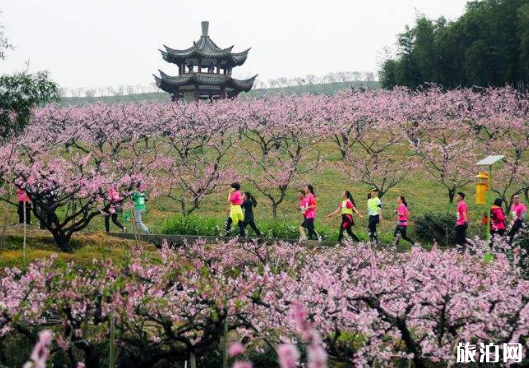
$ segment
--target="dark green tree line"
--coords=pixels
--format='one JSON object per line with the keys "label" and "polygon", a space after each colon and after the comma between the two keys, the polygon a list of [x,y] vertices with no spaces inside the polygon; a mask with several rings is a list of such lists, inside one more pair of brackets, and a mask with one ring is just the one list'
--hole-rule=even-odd
{"label": "dark green tree line", "polygon": [[[28,123],[30,114],[32,108],[40,104],[53,101],[58,101],[58,88],[57,84],[50,80],[47,71],[39,72],[32,74],[24,70],[11,75],[6,75],[0,74],[0,141],[11,135],[20,133]],[[7,52],[11,47],[3,31],[2,23],[0,26],[0,63],[5,57]]]}
{"label": "dark green tree line", "polygon": [[457,21],[449,22],[443,18],[432,20],[425,17],[418,18],[413,28],[408,27],[399,35],[397,40],[398,52],[396,58],[384,60],[380,74],[381,85],[385,88],[392,88],[397,85],[415,88],[427,83],[436,83],[448,88],[479,86],[500,86],[511,85],[517,87],[528,86],[529,80],[529,0],[485,0],[468,2],[465,12]]}

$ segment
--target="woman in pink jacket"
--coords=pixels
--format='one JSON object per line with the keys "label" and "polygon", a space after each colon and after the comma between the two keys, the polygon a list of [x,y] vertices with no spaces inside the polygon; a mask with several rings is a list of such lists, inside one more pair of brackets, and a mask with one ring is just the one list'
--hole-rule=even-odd
{"label": "woman in pink jacket", "polygon": [[490,210],[491,222],[490,232],[492,237],[496,235],[503,236],[505,232],[506,226],[506,217],[502,207],[503,203],[502,198],[496,198]]}
{"label": "woman in pink jacket", "polygon": [[124,233],[126,233],[126,228],[119,222],[118,218],[118,214],[120,207],[121,199],[118,191],[114,188],[110,188],[107,194],[109,202],[110,202],[108,210],[103,211],[105,218],[105,229],[108,234],[110,231],[110,220]]}

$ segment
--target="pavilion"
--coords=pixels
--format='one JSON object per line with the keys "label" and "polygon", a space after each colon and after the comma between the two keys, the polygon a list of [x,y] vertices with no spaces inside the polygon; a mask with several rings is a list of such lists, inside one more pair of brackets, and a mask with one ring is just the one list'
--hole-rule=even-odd
{"label": "pavilion", "polygon": [[162,90],[171,94],[173,102],[181,99],[212,100],[236,97],[241,92],[246,92],[250,91],[257,75],[245,80],[236,79],[231,77],[233,68],[244,64],[250,49],[237,53],[232,52],[233,46],[224,49],[217,46],[208,35],[209,22],[202,21],[202,35],[198,41],[194,42],[193,46],[183,50],[173,49],[164,45],[165,50],[160,50],[164,60],[178,66],[179,76],[170,76],[161,71],[159,77],[155,75],[156,84]]}

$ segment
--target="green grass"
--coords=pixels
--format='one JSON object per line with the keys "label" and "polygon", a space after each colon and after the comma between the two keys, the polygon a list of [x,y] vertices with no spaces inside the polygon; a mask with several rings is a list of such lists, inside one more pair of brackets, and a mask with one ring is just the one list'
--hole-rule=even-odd
{"label": "green grass", "polygon": [[[130,249],[136,245],[135,241],[130,241],[112,237],[103,233],[87,234],[79,234],[72,239],[71,244],[75,251],[73,254],[63,253],[58,250],[52,238],[47,232],[33,229],[28,231],[26,253],[26,258],[24,263],[23,240],[23,230],[20,228],[9,228],[3,238],[2,246],[0,248],[0,274],[5,267],[20,267],[24,268],[26,264],[41,258],[46,258],[56,253],[60,261],[69,262],[74,262],[81,267],[91,265],[94,259],[111,259],[118,262],[124,260]],[[154,251],[156,247],[143,243],[141,245],[146,252]]]}
{"label": "green grass", "polygon": [[[302,220],[298,207],[296,192],[306,183],[311,183],[315,188],[318,206],[316,229],[322,232],[329,239],[336,239],[340,221],[340,217],[324,218],[325,215],[334,211],[341,200],[341,193],[345,190],[351,191],[364,218],[355,219],[356,224],[353,230],[362,240],[367,240],[366,201],[368,186],[354,181],[337,168],[340,160],[340,155],[332,142],[323,142],[312,148],[306,159],[310,162],[320,150],[326,158],[319,169],[298,179],[298,183],[290,189],[283,203],[279,206],[277,219],[272,218],[271,203],[247,181],[242,181],[242,190],[253,192],[259,203],[254,212],[257,225],[266,233],[284,234],[286,238],[293,236]],[[449,203],[446,189],[430,178],[422,171],[416,171],[398,185],[387,192],[382,199],[384,220],[379,227],[379,236],[386,244],[391,242],[395,224],[393,220],[397,196],[404,195],[409,203],[410,217],[409,235],[414,238],[414,219],[428,212],[453,212],[455,222],[455,204]],[[228,184],[217,187],[216,192],[204,199],[200,206],[192,215],[209,228],[223,229],[226,218]],[[161,196],[148,201],[144,222],[156,233],[163,233],[169,222],[179,221],[180,209],[179,203]],[[111,248],[111,244],[106,240],[98,239],[90,244],[82,245],[86,239],[81,236],[87,233],[100,233],[104,231],[103,216],[97,216],[81,234],[73,238],[73,246],[78,249],[74,257],[79,257],[81,262],[89,261],[94,255],[105,254],[105,250]],[[467,202],[469,206],[471,223],[469,235],[483,235],[484,231],[480,221],[483,208],[474,204],[474,186],[470,185],[461,189],[467,193]],[[20,258],[21,238],[21,230],[17,229],[0,250],[0,257],[0,267]],[[48,234],[33,238],[34,244],[30,244],[37,253],[33,254],[31,248],[28,254],[31,258],[42,252],[55,252],[56,248]],[[0,203],[0,237],[5,215],[7,212],[7,224],[11,225],[17,222],[16,207],[5,203]],[[241,174],[253,169],[244,159],[242,163],[236,163]],[[124,223],[131,232],[132,223]],[[119,251],[113,251],[115,256],[119,256]],[[111,223],[112,231],[118,230]],[[231,157],[227,157],[234,162],[238,162]]]}

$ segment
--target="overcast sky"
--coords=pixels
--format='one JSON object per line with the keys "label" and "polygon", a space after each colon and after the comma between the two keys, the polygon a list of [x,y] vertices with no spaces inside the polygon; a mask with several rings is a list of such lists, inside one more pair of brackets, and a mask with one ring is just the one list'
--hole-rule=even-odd
{"label": "overcast sky", "polygon": [[260,1],[250,0],[85,0],[0,0],[1,21],[15,50],[10,52],[6,61],[0,63],[0,72],[21,71],[25,62],[30,61],[31,70],[46,69],[62,87],[95,87],[148,84],[153,81],[152,74],[161,69],[171,75],[177,74],[176,67],[163,61],[158,50],[164,44],[174,48],[187,48],[200,37],[200,20],[210,21],[210,36],[221,48],[235,45],[234,52],[252,48],[245,64],[234,71],[234,76],[247,77],[258,73],[261,80],[283,76],[294,77],[310,74],[321,75],[335,71],[376,71],[384,48],[395,44],[396,36],[421,13],[433,18],[441,16],[454,20],[463,13],[466,0],[267,0]]}

